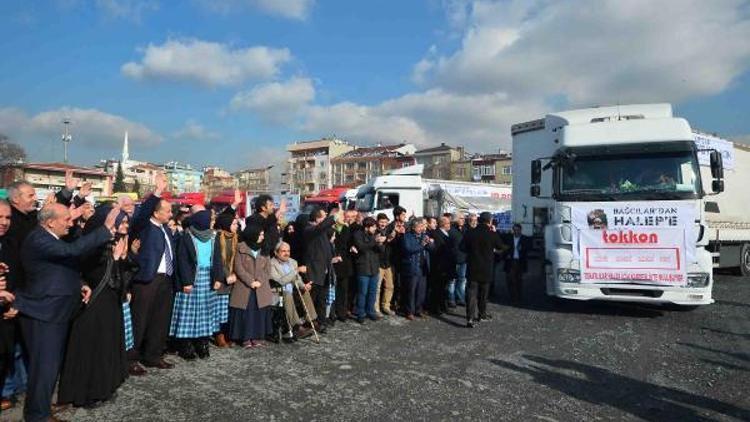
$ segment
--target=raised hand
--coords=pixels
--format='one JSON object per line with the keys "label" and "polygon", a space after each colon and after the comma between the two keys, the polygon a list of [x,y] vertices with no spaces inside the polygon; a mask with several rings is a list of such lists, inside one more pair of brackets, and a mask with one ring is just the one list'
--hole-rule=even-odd
{"label": "raised hand", "polygon": [[92,183],[90,182],[84,182],[79,190],[78,196],[82,198],[88,197],[91,194],[92,190]]}
{"label": "raised hand", "polygon": [[57,199],[54,192],[50,192],[45,199],[43,205],[47,205],[56,203],[57,201]]}
{"label": "raised hand", "polygon": [[76,220],[77,219],[83,214],[83,210],[84,210],[83,206],[79,207],[74,207],[72,204],[69,208],[69,212],[72,220]]}
{"label": "raised hand", "polygon": [[65,171],[65,185],[66,189],[72,191],[77,187],[79,183],[79,179],[74,178],[74,173],[72,169],[70,169]]}
{"label": "raised hand", "polygon": [[114,233],[115,225],[116,220],[121,211],[119,204],[114,204],[111,211],[108,214],[104,222],[104,226]]}
{"label": "raised hand", "polygon": [[165,192],[168,186],[168,184],[166,176],[164,173],[158,173],[155,177],[155,187],[154,194],[158,196],[162,196],[160,195]]}

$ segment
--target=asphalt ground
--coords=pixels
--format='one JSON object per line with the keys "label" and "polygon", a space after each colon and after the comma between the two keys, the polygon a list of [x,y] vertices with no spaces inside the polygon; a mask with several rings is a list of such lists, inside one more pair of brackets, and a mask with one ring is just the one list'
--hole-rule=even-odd
{"label": "asphalt ground", "polygon": [[[540,281],[527,280],[526,304],[517,308],[505,304],[504,283],[498,283],[499,299],[489,307],[495,318],[471,330],[464,327],[463,307],[449,316],[411,322],[397,316],[378,322],[338,324],[324,335],[319,346],[309,338],[290,345],[280,344],[257,350],[213,349],[210,360],[189,362],[171,356],[177,367],[167,371],[153,370],[146,377],[130,378],[112,401],[94,409],[71,409],[58,416],[74,421],[107,421],[388,420],[538,420],[543,421],[610,420],[690,421],[701,420],[750,420],[750,279],[719,274],[713,291],[717,303],[687,312],[631,304],[556,302],[545,298]],[[3,415],[4,420],[19,420],[19,408]]]}

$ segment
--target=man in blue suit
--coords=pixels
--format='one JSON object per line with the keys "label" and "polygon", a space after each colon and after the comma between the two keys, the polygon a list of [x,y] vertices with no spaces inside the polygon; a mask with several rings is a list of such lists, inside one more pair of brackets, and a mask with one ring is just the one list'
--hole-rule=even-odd
{"label": "man in blue suit", "polygon": [[147,372],[140,364],[153,368],[170,369],[175,366],[163,359],[162,355],[166,346],[172,309],[174,289],[173,281],[175,249],[176,243],[167,224],[172,216],[171,203],[160,197],[168,185],[163,173],[156,176],[156,188],[152,195],[148,197],[136,212],[130,225],[131,236],[140,243],[135,259],[139,269],[133,278],[131,290],[132,295],[131,308],[133,321],[134,347],[128,354],[131,362],[129,370],[131,375],[143,375]]}
{"label": "man in blue suit", "polygon": [[28,355],[28,386],[24,411],[25,420],[31,422],[53,420],[50,409],[53,391],[58,375],[71,318],[81,305],[81,297],[87,303],[92,289],[83,285],[78,262],[78,258],[105,244],[113,238],[115,219],[120,211],[116,206],[108,216],[103,227],[71,243],[61,240],[68,232],[73,223],[69,209],[60,204],[48,204],[38,214],[39,226],[29,234],[22,245],[20,254],[25,273],[26,281],[16,292],[15,306],[21,314],[20,324]]}

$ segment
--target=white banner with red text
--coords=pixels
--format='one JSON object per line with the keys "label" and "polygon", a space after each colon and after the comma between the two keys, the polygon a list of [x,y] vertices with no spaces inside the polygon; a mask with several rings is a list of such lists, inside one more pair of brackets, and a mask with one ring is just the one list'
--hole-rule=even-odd
{"label": "white banner with red text", "polygon": [[687,284],[685,231],[678,228],[658,228],[638,227],[627,229],[584,229],[580,231],[581,283],[637,283],[678,286]]}
{"label": "white banner with red text", "polygon": [[[696,216],[695,204],[690,202],[672,201],[635,201],[631,202],[592,202],[571,204],[572,224],[578,233],[589,229],[619,231],[630,229],[647,229],[666,228],[684,231],[684,239],[689,240],[682,246],[685,251],[688,262],[696,262],[696,241],[698,235],[695,222]],[[581,258],[581,247],[579,243],[579,236],[574,236],[573,243],[573,250],[576,258]]]}

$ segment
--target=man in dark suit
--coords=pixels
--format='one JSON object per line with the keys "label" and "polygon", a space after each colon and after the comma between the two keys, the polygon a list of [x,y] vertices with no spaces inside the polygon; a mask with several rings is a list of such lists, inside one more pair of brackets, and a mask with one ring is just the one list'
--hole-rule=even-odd
{"label": "man in dark suit", "polygon": [[160,197],[168,185],[163,173],[156,176],[156,188],[152,195],[146,200],[136,212],[130,225],[131,237],[138,239],[139,246],[135,259],[139,269],[133,278],[131,290],[132,295],[131,304],[134,338],[134,347],[129,353],[130,365],[129,370],[131,375],[144,375],[145,371],[139,362],[148,367],[163,369],[170,369],[175,366],[161,357],[166,346],[171,315],[174,289],[173,278],[175,263],[175,249],[176,243],[171,231],[167,225],[172,215],[172,204]]}
{"label": "man in dark suit", "polygon": [[450,228],[451,222],[449,217],[443,216],[438,219],[438,227],[433,230],[430,230],[429,235],[434,241],[432,249],[430,250],[431,258],[431,270],[429,276],[429,297],[428,301],[429,307],[429,311],[434,315],[438,316],[447,311],[447,293],[448,281],[455,277],[456,262],[452,247],[450,232]]}
{"label": "man in dark suit", "polygon": [[506,240],[510,248],[507,253],[506,256],[504,269],[507,275],[507,284],[510,299],[512,303],[517,304],[521,302],[522,294],[523,274],[528,270],[528,253],[531,247],[531,243],[530,239],[522,234],[522,228],[520,224],[514,224],[512,228],[512,235]]}
{"label": "man in dark suit", "polygon": [[28,235],[22,246],[21,261],[25,271],[26,283],[17,289],[15,305],[21,315],[20,324],[28,356],[28,384],[24,416],[26,421],[46,421],[51,419],[50,410],[52,395],[59,371],[70,321],[81,304],[81,295],[86,303],[91,295],[91,289],[82,285],[78,259],[82,256],[105,244],[113,238],[115,220],[120,211],[116,206],[108,216],[103,227],[70,243],[61,240],[68,232],[73,223],[69,210],[63,204],[48,204],[39,213],[39,226]]}
{"label": "man in dark suit", "polygon": [[307,277],[312,286],[311,295],[318,317],[318,321],[321,331],[325,331],[326,319],[326,302],[330,281],[334,248],[330,241],[331,230],[335,223],[336,210],[332,210],[332,214],[327,216],[325,210],[316,207],[310,215],[310,223],[305,229],[303,236],[305,244],[305,253],[304,264],[307,268]]}
{"label": "man in dark suit", "polygon": [[492,214],[484,211],[479,217],[478,224],[476,228],[467,231],[464,237],[462,250],[467,253],[467,277],[469,284],[467,291],[467,327],[472,329],[479,320],[488,320],[492,317],[487,313],[486,309],[490,286],[493,281],[493,267],[495,253],[507,251],[507,247],[496,233],[492,223]]}

